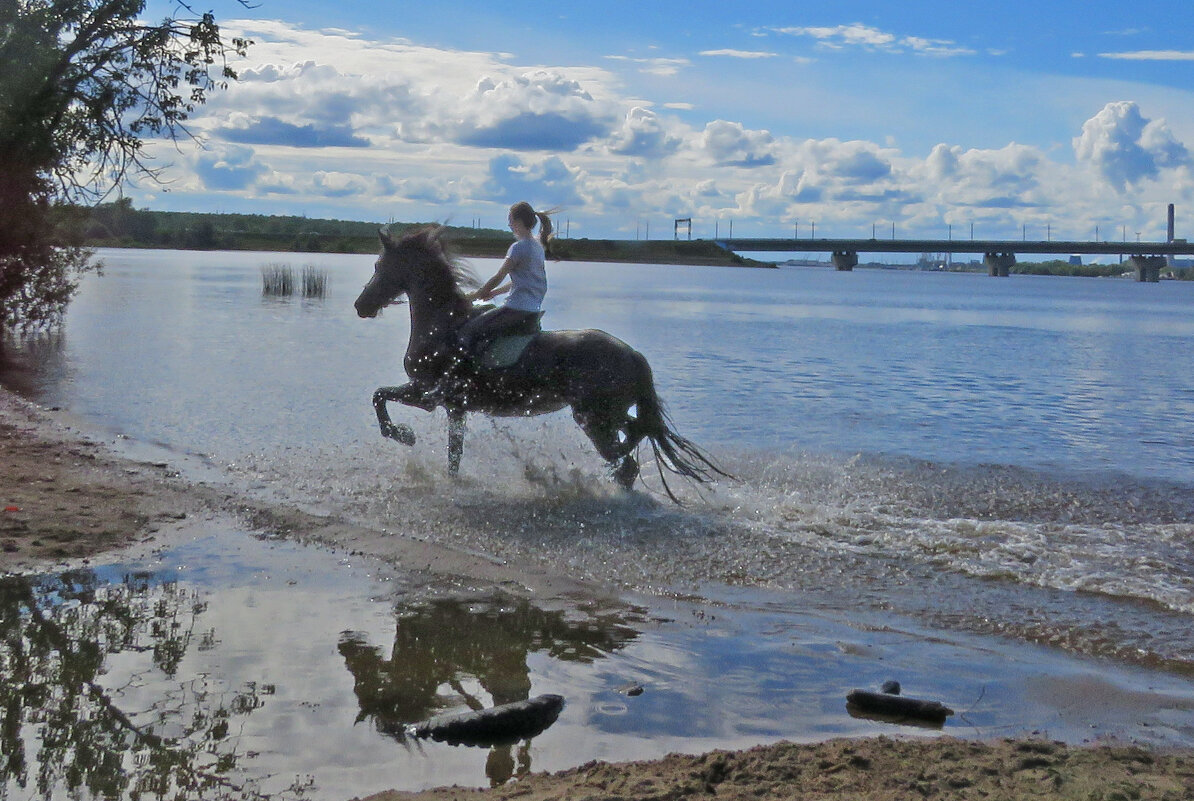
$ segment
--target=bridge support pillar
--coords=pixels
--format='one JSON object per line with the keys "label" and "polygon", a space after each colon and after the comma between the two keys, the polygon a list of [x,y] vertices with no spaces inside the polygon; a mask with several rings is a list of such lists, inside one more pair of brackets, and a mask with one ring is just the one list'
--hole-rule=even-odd
{"label": "bridge support pillar", "polygon": [[1128,260],[1135,272],[1136,282],[1159,282],[1161,270],[1166,264],[1166,257],[1160,256],[1132,255]]}
{"label": "bridge support pillar", "polygon": [[990,252],[984,254],[984,264],[988,267],[988,276],[999,277],[1008,277],[1010,273],[1010,269],[1016,262],[1015,253],[998,253]]}
{"label": "bridge support pillar", "polygon": [[858,265],[858,257],[856,252],[846,251],[834,251],[832,254],[832,261],[837,271],[852,271],[854,267]]}

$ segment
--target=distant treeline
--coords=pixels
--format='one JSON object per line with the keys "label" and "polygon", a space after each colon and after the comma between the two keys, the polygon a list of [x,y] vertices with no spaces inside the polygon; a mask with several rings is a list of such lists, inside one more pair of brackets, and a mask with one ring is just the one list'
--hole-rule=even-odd
{"label": "distant treeline", "polygon": [[[74,207],[60,209],[64,223],[81,232],[86,245],[100,247],[158,248],[368,253],[377,252],[379,223],[310,218],[295,216],[153,211],[134,208],[128,198],[86,209]],[[450,239],[474,238],[509,241],[509,232],[448,226]],[[393,234],[400,234],[423,224],[394,223],[388,226]]]}
{"label": "distant treeline", "polygon": [[[81,234],[86,245],[97,247],[161,248],[209,250],[251,250],[285,252],[377,253],[379,223],[290,216],[152,211],[133,208],[128,198],[90,208],[64,207],[59,210],[62,224]],[[553,245],[554,255],[562,260],[753,266],[770,267],[775,265],[738,256],[708,241],[577,239],[557,239]],[[459,255],[501,258],[512,240],[509,230],[448,226],[446,240]],[[1017,262],[1010,270],[1015,274],[1102,277],[1116,277],[1132,269],[1127,263],[1076,265],[1060,259],[1040,262]],[[386,226],[396,236],[430,223],[391,223]],[[1174,268],[1173,278],[1194,280],[1194,268]],[[986,269],[977,264],[957,269]]]}
{"label": "distant treeline", "polygon": [[[128,198],[90,208],[64,207],[59,210],[62,224],[83,235],[84,244],[95,247],[162,248],[209,250],[249,250],[291,252],[377,253],[379,223],[288,216],[154,211],[134,209]],[[755,261],[724,250],[712,242],[660,240],[642,241],[559,239],[553,243],[553,256],[566,260],[589,261],[610,261],[774,267],[771,263]],[[446,239],[453,250],[463,256],[502,257],[512,241],[509,230],[448,226]],[[390,223],[386,227],[397,236],[430,223]]]}
{"label": "distant treeline", "polygon": [[[1133,267],[1127,262],[1111,264],[1074,265],[1065,260],[1049,260],[1051,261],[1015,263],[1009,271],[1014,274],[1072,276],[1093,277],[1118,277],[1126,273],[1133,272]],[[1176,267],[1171,270],[1163,269],[1162,275],[1172,273],[1172,277],[1181,280],[1194,280],[1194,269]]]}

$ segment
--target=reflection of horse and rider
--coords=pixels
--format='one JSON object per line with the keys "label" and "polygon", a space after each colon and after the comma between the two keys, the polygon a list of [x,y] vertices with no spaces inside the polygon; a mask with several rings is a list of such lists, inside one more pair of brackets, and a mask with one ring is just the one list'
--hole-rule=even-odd
{"label": "reflection of horse and rider", "polygon": [[[357,633],[346,633],[338,647],[353,678],[360,711],[357,720],[370,719],[380,732],[404,740],[407,725],[417,723],[463,702],[475,712],[487,705],[466,686],[475,681],[489,696],[493,706],[529,699],[532,685],[526,657],[533,652],[545,652],[558,660],[587,662],[598,659],[635,639],[637,632],[612,617],[595,617],[580,621],[567,620],[563,612],[548,612],[521,600],[500,599],[484,605],[445,599],[398,618],[394,643],[388,656]],[[516,773],[513,745],[493,747],[487,765],[487,775],[497,785]],[[517,752],[517,774],[529,771],[529,753],[524,742]]]}
{"label": "reflection of horse and rider", "polygon": [[[571,407],[573,417],[611,468],[616,481],[629,489],[640,475],[636,449],[644,439],[650,444],[664,489],[673,498],[663,470],[700,483],[728,475],[690,441],[674,432],[657,394],[651,369],[644,356],[620,340],[601,330],[539,331],[539,320],[547,287],[545,262],[553,231],[549,216],[522,202],[511,207],[508,220],[515,238],[498,272],[479,287],[466,267],[443,252],[442,228],[426,228],[396,239],[379,231],[382,247],[373,276],[354,303],[360,317],[371,317],[406,294],[411,316],[410,335],[404,361],[409,384],[379,388],[372,398],[382,435],[411,446],[416,440],[411,427],[392,421],[386,404],[395,402],[429,411],[442,406],[449,416],[449,471],[457,473],[463,449],[465,414],[471,410],[494,416],[532,416]],[[474,301],[491,299],[504,292],[508,295],[502,307],[476,307]],[[532,236],[537,221],[540,232],[538,241]]]}

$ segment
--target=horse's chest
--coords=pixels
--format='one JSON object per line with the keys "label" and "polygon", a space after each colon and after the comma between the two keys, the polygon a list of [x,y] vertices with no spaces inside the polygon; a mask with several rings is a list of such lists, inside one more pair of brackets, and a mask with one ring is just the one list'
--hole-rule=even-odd
{"label": "horse's chest", "polygon": [[450,364],[450,352],[445,348],[437,347],[408,350],[404,362],[404,368],[409,377],[416,381],[436,379],[448,371]]}

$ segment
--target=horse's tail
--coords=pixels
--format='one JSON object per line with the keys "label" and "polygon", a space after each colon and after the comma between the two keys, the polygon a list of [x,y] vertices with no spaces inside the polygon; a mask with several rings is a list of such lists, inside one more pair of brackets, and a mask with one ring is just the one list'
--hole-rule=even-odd
{"label": "horse's tail", "polygon": [[676,432],[655,388],[651,369],[645,358],[639,356],[641,371],[636,417],[630,424],[628,442],[632,447],[643,439],[648,440],[654,455],[657,469],[665,492],[675,502],[679,502],[667,483],[664,468],[672,473],[701,484],[712,482],[719,476],[733,479],[732,475],[718,465],[694,443]]}

